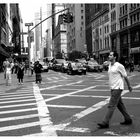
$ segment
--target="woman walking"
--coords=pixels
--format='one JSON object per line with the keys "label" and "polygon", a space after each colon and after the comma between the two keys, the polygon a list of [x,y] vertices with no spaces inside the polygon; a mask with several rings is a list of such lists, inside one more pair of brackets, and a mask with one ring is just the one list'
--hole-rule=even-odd
{"label": "woman walking", "polygon": [[17,71],[17,76],[19,84],[23,84],[24,70],[24,66],[21,62],[18,66]]}
{"label": "woman walking", "polygon": [[5,70],[6,74],[6,86],[10,86],[11,84],[11,64],[9,63],[6,68],[6,72]]}

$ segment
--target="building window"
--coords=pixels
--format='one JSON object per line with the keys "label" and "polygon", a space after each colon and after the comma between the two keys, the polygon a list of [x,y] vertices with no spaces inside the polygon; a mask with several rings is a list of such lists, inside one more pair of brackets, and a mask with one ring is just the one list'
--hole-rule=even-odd
{"label": "building window", "polygon": [[100,27],[100,35],[102,35],[102,29]]}
{"label": "building window", "polygon": [[115,8],[115,4],[111,4],[111,9]]}
{"label": "building window", "polygon": [[116,11],[113,11],[111,14],[111,21],[117,20],[116,19]]}
{"label": "building window", "polygon": [[135,34],[134,38],[134,42],[139,42],[139,34],[138,30]]}
{"label": "building window", "polygon": [[140,12],[138,12],[137,15],[137,22],[139,22],[140,18]]}
{"label": "building window", "polygon": [[100,39],[100,49],[104,49],[102,47],[102,39]]}
{"label": "building window", "polygon": [[122,39],[123,39],[122,43],[123,41],[123,44],[127,44],[127,35],[124,35]]}

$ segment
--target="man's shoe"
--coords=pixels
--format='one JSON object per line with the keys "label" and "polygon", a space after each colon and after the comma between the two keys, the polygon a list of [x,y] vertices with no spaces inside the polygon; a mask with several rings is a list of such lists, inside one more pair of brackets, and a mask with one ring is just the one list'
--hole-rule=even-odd
{"label": "man's shoe", "polygon": [[109,128],[109,124],[98,123],[97,125],[100,126],[97,128],[102,129]]}
{"label": "man's shoe", "polygon": [[119,123],[122,125],[131,125],[132,124],[132,120],[131,119],[129,120],[124,120],[126,121]]}

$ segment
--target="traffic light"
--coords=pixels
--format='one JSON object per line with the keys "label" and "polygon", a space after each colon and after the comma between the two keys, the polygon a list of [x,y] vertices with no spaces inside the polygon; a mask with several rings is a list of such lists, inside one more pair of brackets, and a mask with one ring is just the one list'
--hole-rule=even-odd
{"label": "traffic light", "polygon": [[68,12],[69,13],[63,14],[63,20],[65,23],[69,23],[73,22],[73,17],[72,13]]}
{"label": "traffic light", "polygon": [[68,23],[68,15],[67,14],[63,14],[63,21],[66,23]]}

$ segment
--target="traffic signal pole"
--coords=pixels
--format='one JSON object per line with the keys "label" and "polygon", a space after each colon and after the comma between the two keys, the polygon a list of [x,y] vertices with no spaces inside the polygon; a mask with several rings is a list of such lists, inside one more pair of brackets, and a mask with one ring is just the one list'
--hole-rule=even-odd
{"label": "traffic signal pole", "polygon": [[37,27],[39,25],[48,19],[54,16],[55,15],[67,10],[69,11],[69,8],[65,8],[67,9],[64,9],[56,13],[55,13],[48,17],[43,20],[37,24],[32,28],[31,28],[30,32],[31,31]]}
{"label": "traffic signal pole", "polygon": [[28,47],[29,51],[28,54],[29,56],[28,55],[29,63],[29,71],[30,69],[30,54],[31,42],[31,38],[30,40],[31,35],[31,31],[41,24],[48,19],[56,15],[57,14],[62,13],[64,11],[68,10],[69,13],[69,8],[66,8],[62,10],[56,13],[55,13],[48,17],[43,20],[37,24],[32,28],[30,30],[30,26],[33,26],[33,23],[25,23],[25,26],[28,26]]}

